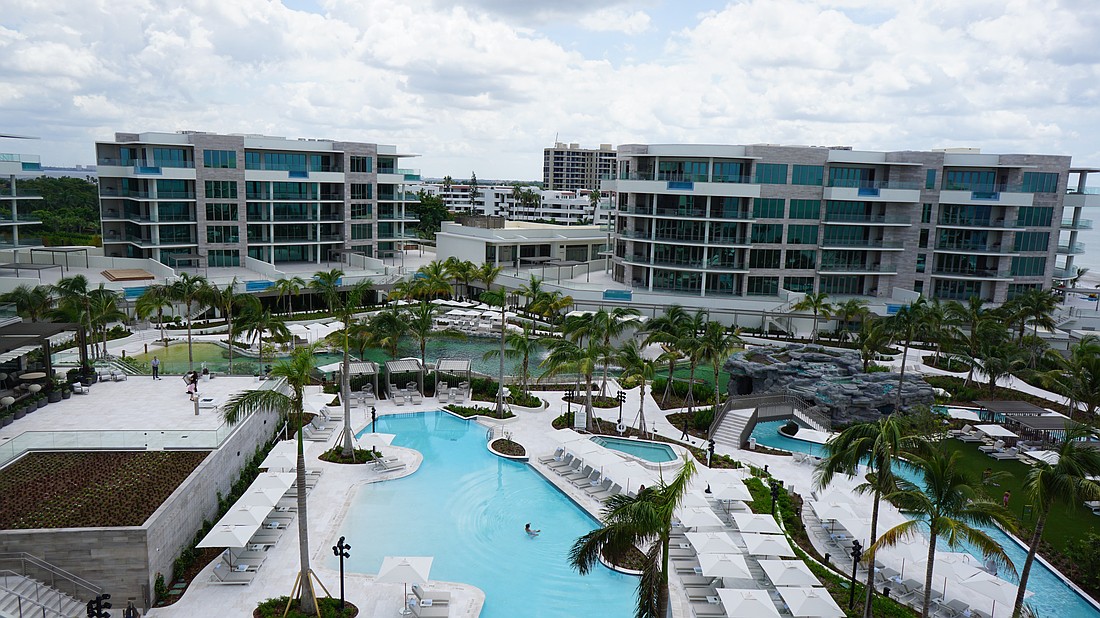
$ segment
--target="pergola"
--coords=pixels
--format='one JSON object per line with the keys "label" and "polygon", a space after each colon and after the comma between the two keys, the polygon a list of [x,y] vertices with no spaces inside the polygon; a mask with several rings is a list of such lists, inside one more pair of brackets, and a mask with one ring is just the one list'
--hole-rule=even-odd
{"label": "pergola", "polygon": [[202,268],[207,271],[208,264],[205,256],[194,253],[186,254],[170,254],[166,256],[170,266],[174,268],[178,267],[182,264],[189,264],[196,268]]}
{"label": "pergola", "polygon": [[345,263],[345,256],[358,254],[359,255],[365,255],[362,251],[353,249],[341,248],[337,247],[329,250],[329,258],[336,258],[328,260],[340,263]]}
{"label": "pergola", "polygon": [[[378,393],[378,365],[371,361],[349,361],[349,376],[364,375],[372,377],[374,392]],[[326,373],[342,371],[342,362],[336,362],[318,367],[318,370]]]}
{"label": "pergola", "polygon": [[1020,416],[1012,418],[1007,421],[1016,430],[1030,437],[1047,439],[1053,441],[1062,437],[1068,428],[1081,425],[1075,421],[1064,416],[1048,414],[1044,416]]}
{"label": "pergola", "polygon": [[61,270],[64,275],[64,270],[61,265],[51,264],[19,263],[12,263],[0,264],[0,269],[9,270],[14,270],[17,278],[20,274],[20,270],[27,270],[35,272],[40,282],[41,280],[41,271],[56,268]]}
{"label": "pergola", "polygon": [[415,374],[419,392],[423,394],[424,369],[418,359],[402,359],[386,361],[385,366],[388,389],[388,393],[391,398],[395,395],[394,388],[399,388],[394,380],[394,375],[400,375]]}
{"label": "pergola", "polygon": [[85,257],[85,267],[89,269],[90,265],[89,255],[87,248],[69,247],[37,247],[30,249],[31,258],[31,262],[34,263],[34,255],[37,253],[47,253],[51,255],[51,264],[53,264],[54,254],[60,254],[64,255],[63,274],[65,268],[69,268],[69,264],[68,255],[72,253],[83,253]]}
{"label": "pergola", "polygon": [[1006,418],[1025,416],[1039,416],[1045,414],[1049,414],[1047,410],[1027,402],[1021,401],[982,400],[974,402],[990,414],[982,413],[984,419],[995,423],[995,416],[1000,415]]}
{"label": "pergola", "polygon": [[470,382],[472,373],[471,368],[472,364],[469,359],[440,359],[437,365],[436,388],[439,389],[440,374],[454,375],[457,379],[464,376],[466,385]]}
{"label": "pergola", "polygon": [[[46,375],[52,375],[51,346],[56,345],[74,336],[81,340],[82,329],[80,325],[75,323],[31,322],[21,322],[0,328],[0,363],[8,362],[24,356],[37,349],[42,349]],[[82,367],[87,361],[86,350],[82,344],[78,346]]]}
{"label": "pergola", "polygon": [[554,266],[557,270],[557,283],[560,284],[561,278],[561,269],[564,267],[570,267],[570,278],[572,278],[574,274],[574,268],[579,265],[586,264],[584,262],[573,260],[551,260],[544,263],[547,266]]}

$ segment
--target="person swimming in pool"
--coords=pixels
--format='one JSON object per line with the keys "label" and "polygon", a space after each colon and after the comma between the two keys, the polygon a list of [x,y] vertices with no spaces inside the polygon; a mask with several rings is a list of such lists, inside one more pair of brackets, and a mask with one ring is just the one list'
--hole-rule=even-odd
{"label": "person swimming in pool", "polygon": [[538,536],[541,530],[532,529],[530,523],[525,524],[525,533],[532,537]]}

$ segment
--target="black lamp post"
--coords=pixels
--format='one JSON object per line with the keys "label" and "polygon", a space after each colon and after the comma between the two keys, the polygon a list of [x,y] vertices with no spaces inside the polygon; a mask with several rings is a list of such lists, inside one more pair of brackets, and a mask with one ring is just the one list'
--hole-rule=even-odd
{"label": "black lamp post", "polygon": [[565,390],[565,400],[567,404],[567,413],[572,413],[572,409],[571,407],[572,401],[574,397],[575,391],[571,390]]}
{"label": "black lamp post", "polygon": [[622,425],[622,409],[625,402],[626,396],[623,391],[619,391],[616,396],[619,406],[618,425]]}
{"label": "black lamp post", "polygon": [[770,486],[771,500],[771,514],[774,516],[776,509],[776,503],[779,496],[780,488],[777,482],[773,480],[775,479],[769,481]]}
{"label": "black lamp post", "polygon": [[852,544],[852,549],[851,554],[853,561],[851,578],[850,595],[848,608],[852,610],[854,603],[854,598],[857,566],[862,556],[862,546],[858,540],[854,540]]}
{"label": "black lamp post", "polygon": [[345,544],[345,537],[341,536],[336,544],[332,548],[334,555],[340,558],[340,608],[343,609],[345,604],[344,585],[344,559],[350,557],[349,551],[351,548],[350,544]]}
{"label": "black lamp post", "polygon": [[87,614],[88,618],[110,618],[111,614],[107,610],[113,606],[109,601],[112,595],[104,593],[98,595],[87,603]]}

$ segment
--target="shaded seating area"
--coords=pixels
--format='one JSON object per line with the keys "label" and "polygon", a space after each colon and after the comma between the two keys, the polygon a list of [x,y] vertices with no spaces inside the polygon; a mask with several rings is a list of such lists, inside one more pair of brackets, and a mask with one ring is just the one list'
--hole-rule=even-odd
{"label": "shaded seating area", "polygon": [[[417,403],[414,398],[422,399],[424,376],[424,368],[418,359],[412,358],[386,361],[385,368],[387,384],[387,396],[398,405],[403,405],[407,402],[412,403]],[[414,377],[415,381],[409,379]],[[404,387],[399,387],[402,383]]]}
{"label": "shaded seating area", "polygon": [[462,403],[471,396],[469,390],[472,373],[472,362],[468,359],[440,359],[437,365],[436,386],[438,401],[442,403]]}
{"label": "shaded seating area", "polygon": [[[362,385],[360,392],[351,392],[351,405],[355,407],[357,400],[366,405],[370,405],[377,402],[376,394],[378,390],[378,365],[372,361],[359,361],[349,361],[349,379],[354,376],[367,376],[368,381]],[[319,371],[326,373],[337,373],[337,383],[342,383],[342,361],[317,367]]]}

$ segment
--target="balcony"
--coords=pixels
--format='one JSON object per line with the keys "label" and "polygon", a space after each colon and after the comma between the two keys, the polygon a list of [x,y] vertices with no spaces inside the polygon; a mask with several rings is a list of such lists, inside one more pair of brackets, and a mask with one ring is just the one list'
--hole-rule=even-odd
{"label": "balcony", "polygon": [[880,264],[878,263],[870,264],[829,263],[820,265],[817,270],[818,274],[869,274],[873,275],[878,274],[897,274],[897,269],[895,265],[891,264]]}
{"label": "balcony", "polygon": [[946,227],[967,228],[992,229],[1003,229],[1007,227],[1004,218],[998,218],[994,219],[990,218],[954,217],[945,217],[941,216],[937,222],[938,226]]}
{"label": "balcony", "polygon": [[102,188],[100,192],[101,197],[118,198],[126,198],[156,200],[156,199],[173,200],[195,200],[195,193],[192,191],[158,191],[155,196],[152,191],[129,190],[105,188]]}
{"label": "balcony", "polygon": [[868,181],[835,179],[824,189],[823,196],[826,200],[912,203],[920,202],[920,184],[894,181]]}
{"label": "balcony", "polygon": [[1078,242],[1073,243],[1063,244],[1058,245],[1056,253],[1060,255],[1077,255],[1085,253],[1085,244]]}
{"label": "balcony", "polygon": [[1020,185],[1012,185],[996,184],[994,185],[974,185],[967,187],[955,185],[949,185],[940,191],[940,204],[988,204],[992,203],[1007,206],[1032,206],[1034,194],[1022,192]]}
{"label": "balcony", "polygon": [[397,169],[396,172],[398,174],[403,175],[406,181],[417,181],[421,180],[421,171],[418,169]]}
{"label": "balcony", "polygon": [[634,230],[626,229],[618,232],[618,236],[625,238],[639,239],[650,240],[650,233],[646,231],[642,230]]}
{"label": "balcony", "polygon": [[896,215],[866,215],[833,213],[833,214],[826,213],[824,219],[824,223],[828,224],[849,225],[876,225],[899,226],[907,226],[911,225],[911,218],[906,216]]}
{"label": "balcony", "polygon": [[1060,225],[1061,229],[1070,230],[1091,230],[1093,227],[1093,222],[1089,219],[1080,219],[1075,222],[1073,219],[1063,219]]}
{"label": "balcony", "polygon": [[34,155],[7,153],[0,153],[0,174],[9,174],[21,172],[34,172],[41,171],[41,164],[39,155]]}
{"label": "balcony", "polygon": [[688,243],[701,244],[706,242],[706,237],[702,235],[683,235],[672,232],[659,233],[655,235],[654,239],[660,241],[670,241],[676,243]]}
{"label": "balcony", "polygon": [[980,254],[1003,255],[1018,253],[1011,246],[994,243],[976,243],[954,242],[941,242],[936,244],[934,250],[938,252],[969,253]]}
{"label": "balcony", "polygon": [[709,244],[723,246],[741,246],[748,247],[752,244],[749,237],[745,236],[714,236],[709,239]]}
{"label": "balcony", "polygon": [[1012,280],[1011,271],[983,268],[933,267],[932,271],[932,275],[939,278],[958,279]]}
{"label": "balcony", "polygon": [[870,239],[826,239],[820,243],[821,249],[864,249],[887,250],[903,250],[903,245],[901,242],[893,241],[886,241],[879,239],[872,240]]}

